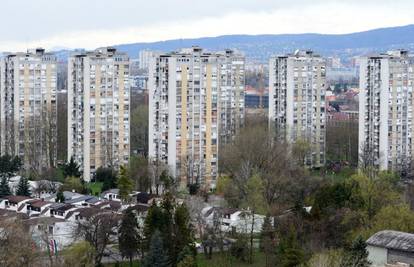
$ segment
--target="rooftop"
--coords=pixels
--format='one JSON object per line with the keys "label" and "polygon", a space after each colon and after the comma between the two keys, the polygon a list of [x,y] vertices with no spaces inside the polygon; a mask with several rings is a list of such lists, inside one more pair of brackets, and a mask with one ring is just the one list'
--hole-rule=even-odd
{"label": "rooftop", "polygon": [[414,253],[414,234],[389,230],[385,230],[376,233],[367,240],[367,245],[373,246],[402,251],[410,252]]}

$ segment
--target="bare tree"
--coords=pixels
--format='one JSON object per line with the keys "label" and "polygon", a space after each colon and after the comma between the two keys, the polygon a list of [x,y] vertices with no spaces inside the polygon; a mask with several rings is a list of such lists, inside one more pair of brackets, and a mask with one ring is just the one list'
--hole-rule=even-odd
{"label": "bare tree", "polygon": [[120,215],[112,212],[102,212],[91,216],[83,220],[79,220],[76,227],[74,233],[76,237],[81,238],[89,242],[94,248],[96,253],[95,256],[95,264],[100,264],[105,250],[112,239],[116,237],[116,233],[120,218]]}
{"label": "bare tree", "polygon": [[191,218],[193,222],[197,229],[197,233],[199,237],[202,237],[207,224],[206,220],[202,212],[202,211],[205,206],[205,204],[203,198],[199,196],[192,196],[190,195],[185,201],[185,203],[188,209]]}
{"label": "bare tree", "polygon": [[31,237],[31,234],[25,225],[23,225],[21,221],[12,219],[7,220],[3,220],[0,224],[0,265],[5,267],[24,266],[41,266],[37,265],[38,254],[36,250],[34,249],[35,245]]}
{"label": "bare tree", "polygon": [[225,146],[220,160],[221,172],[229,176],[231,180],[231,188],[224,195],[232,206],[240,206],[243,200],[247,200],[247,181],[254,175],[259,176],[264,186],[263,197],[267,206],[274,212],[278,209],[287,208],[283,206],[291,206],[304,188],[302,187],[305,177],[304,169],[297,162],[291,152],[289,144],[277,138],[263,125],[252,125],[241,130],[239,135],[236,136],[232,144]]}

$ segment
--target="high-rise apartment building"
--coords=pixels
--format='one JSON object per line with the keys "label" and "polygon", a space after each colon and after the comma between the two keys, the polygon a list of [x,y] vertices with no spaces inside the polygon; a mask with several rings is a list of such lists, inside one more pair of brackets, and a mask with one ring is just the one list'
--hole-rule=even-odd
{"label": "high-rise apartment building", "polygon": [[414,59],[408,55],[408,51],[401,50],[360,58],[360,83],[359,106],[359,142],[361,159],[365,164],[374,165],[377,169],[386,170],[403,171],[411,165],[413,146],[412,138],[414,129],[412,124],[413,116],[413,89],[414,75],[413,71],[414,63]]}
{"label": "high-rise apartment building", "polygon": [[161,52],[149,50],[144,49],[144,50],[139,51],[138,58],[138,63],[139,69],[145,70],[149,68],[149,66],[151,58],[160,54],[161,54]]}
{"label": "high-rise apartment building", "polygon": [[56,164],[57,114],[56,110],[57,106],[57,77],[56,56],[51,53],[45,53],[44,49],[39,48],[25,53],[8,53],[1,59],[0,68],[0,148],[2,156],[7,154],[20,157],[23,161],[25,168],[40,171],[44,170]]}
{"label": "high-rise apartment building", "polygon": [[102,48],[92,52],[78,53],[71,55],[68,61],[68,158],[72,157],[80,164],[83,171],[83,178],[88,182],[98,167],[108,167],[119,168],[120,165],[127,164],[129,159],[130,137],[130,97],[129,74],[129,57],[124,53],[119,53],[113,48]]}
{"label": "high-rise apartment building", "polygon": [[149,156],[154,160],[158,160],[168,165],[173,176],[179,180],[181,186],[197,183],[201,186],[207,188],[215,188],[218,171],[218,162],[219,144],[230,140],[244,122],[244,57],[230,50],[216,53],[208,53],[197,47],[181,50],[183,51],[159,55],[152,58],[150,65],[148,86],[149,90]]}
{"label": "high-rise apartment building", "polygon": [[275,127],[276,132],[291,143],[299,140],[306,141],[310,146],[310,151],[305,159],[305,165],[312,167],[316,167],[323,166],[325,162],[325,99],[326,77],[326,63],[324,59],[310,51],[296,51],[295,53],[271,58],[269,68],[269,121],[270,125]]}

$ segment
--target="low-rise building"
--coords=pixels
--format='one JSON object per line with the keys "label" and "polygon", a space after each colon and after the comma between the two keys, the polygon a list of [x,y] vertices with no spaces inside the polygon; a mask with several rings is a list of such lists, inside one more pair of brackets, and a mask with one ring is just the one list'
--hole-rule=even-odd
{"label": "low-rise building", "polygon": [[252,214],[252,212],[248,210],[241,210],[233,208],[211,207],[207,207],[202,210],[202,212],[208,226],[212,226],[218,223],[221,225],[221,230],[225,232],[229,232],[231,231],[239,233],[249,233],[252,228],[253,223],[253,232],[258,233],[261,231],[265,216],[257,214]]}
{"label": "low-rise building", "polygon": [[388,230],[377,232],[367,240],[367,249],[369,253],[368,259],[371,261],[373,267],[381,267],[388,266],[388,264],[393,264],[400,263],[409,264],[409,266],[414,266],[414,234]]}

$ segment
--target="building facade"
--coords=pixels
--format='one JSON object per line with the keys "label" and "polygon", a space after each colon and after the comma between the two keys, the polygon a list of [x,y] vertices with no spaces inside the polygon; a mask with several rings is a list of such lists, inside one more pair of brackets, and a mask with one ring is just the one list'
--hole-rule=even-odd
{"label": "building facade", "polygon": [[126,54],[117,52],[114,48],[104,48],[89,52],[73,54],[68,61],[68,160],[72,157],[79,163],[83,171],[83,177],[85,181],[90,181],[91,177],[99,167],[112,167],[116,169],[121,165],[128,163],[130,146],[130,97],[129,74],[129,59]]}
{"label": "building facade", "polygon": [[25,169],[30,169],[38,171],[44,170],[56,164],[57,150],[56,144],[57,140],[57,69],[56,64],[57,60],[55,55],[51,53],[45,53],[44,49],[39,48],[25,53],[11,53],[4,55],[0,62],[0,149],[2,155],[8,154],[14,156],[19,156],[23,161]]}
{"label": "building facade", "polygon": [[361,159],[365,164],[372,165],[377,168],[383,170],[403,171],[408,170],[411,164],[413,147],[412,137],[414,128],[412,124],[413,112],[413,84],[414,80],[413,65],[413,58],[409,56],[407,51],[401,50],[365,57],[360,59],[360,74],[359,115],[359,143]]}
{"label": "building facade", "polygon": [[244,56],[229,50],[216,53],[206,53],[198,46],[178,52],[164,54],[153,57],[150,64],[148,85],[149,91],[149,156],[168,165],[173,176],[179,179],[181,186],[197,183],[201,186],[209,188],[215,187],[218,170],[218,162],[219,144],[229,141],[244,122]]}
{"label": "building facade", "polygon": [[324,59],[310,51],[296,51],[295,53],[271,58],[269,68],[269,122],[271,126],[289,142],[295,142],[299,140],[305,141],[309,144],[311,149],[305,159],[305,165],[312,167],[319,167],[325,165],[325,141],[326,131],[325,126],[326,122],[325,114],[326,64]]}

